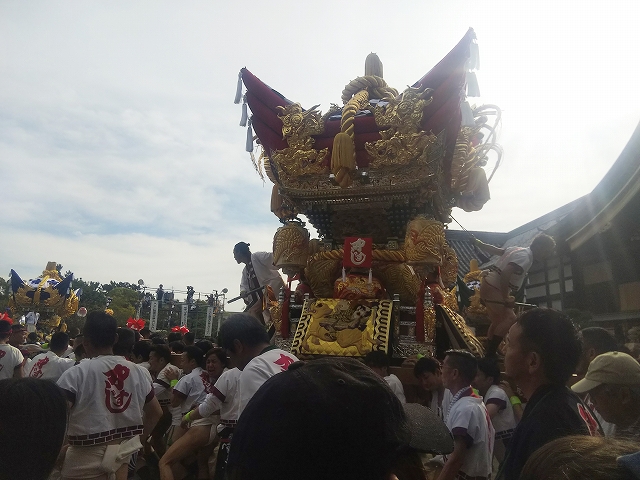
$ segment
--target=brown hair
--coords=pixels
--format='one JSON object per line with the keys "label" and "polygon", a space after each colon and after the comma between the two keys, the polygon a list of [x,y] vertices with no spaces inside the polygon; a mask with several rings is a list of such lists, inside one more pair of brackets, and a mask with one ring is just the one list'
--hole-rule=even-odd
{"label": "brown hair", "polygon": [[630,478],[630,472],[615,461],[620,456],[640,451],[640,444],[632,440],[576,435],[564,437],[551,441],[534,452],[527,461],[521,473],[520,480],[581,480],[587,478],[594,480],[626,480]]}

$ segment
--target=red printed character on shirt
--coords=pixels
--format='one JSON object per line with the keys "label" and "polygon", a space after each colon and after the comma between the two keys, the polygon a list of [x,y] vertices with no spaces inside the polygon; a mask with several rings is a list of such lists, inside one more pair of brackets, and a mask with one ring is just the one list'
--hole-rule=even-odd
{"label": "red printed character on shirt", "polygon": [[204,388],[205,393],[210,394],[208,393],[212,393],[212,385],[210,381],[210,378],[208,373],[203,371],[200,375]]}
{"label": "red printed character on shirt", "polygon": [[580,415],[587,426],[591,436],[599,436],[598,425],[597,421],[585,407],[581,404],[576,404]]}
{"label": "red printed character on shirt", "polygon": [[274,363],[279,366],[281,367],[282,371],[286,371],[291,364],[295,362],[295,360],[283,354],[280,354],[280,357]]}
{"label": "red printed character on shirt", "polygon": [[30,372],[29,376],[35,378],[41,378],[43,375],[42,368],[50,361],[49,357],[44,357],[36,362],[32,368]]}
{"label": "red printed character on shirt", "polygon": [[124,382],[128,377],[130,373],[129,368],[118,363],[113,369],[102,373],[106,376],[105,389],[105,404],[108,410],[113,413],[122,413],[127,409],[132,399],[131,394],[126,391],[125,388]]}

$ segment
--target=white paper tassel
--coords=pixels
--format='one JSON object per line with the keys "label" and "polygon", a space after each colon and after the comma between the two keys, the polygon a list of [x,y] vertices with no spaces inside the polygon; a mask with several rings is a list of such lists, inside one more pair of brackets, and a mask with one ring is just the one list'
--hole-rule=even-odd
{"label": "white paper tassel", "polygon": [[474,72],[469,71],[466,73],[467,91],[467,96],[472,97],[480,97],[479,87],[476,75]]}
{"label": "white paper tassel", "polygon": [[246,96],[245,95],[245,100],[242,105],[242,114],[240,124],[241,127],[245,127],[247,124],[248,116],[248,112],[246,100]]}
{"label": "white paper tassel", "polygon": [[237,88],[236,94],[234,102],[235,104],[239,104],[241,100],[242,96],[242,71],[240,71],[238,75]]}
{"label": "white paper tassel", "polygon": [[369,269],[368,280],[368,284],[372,284],[372,268]]}
{"label": "white paper tassel", "polygon": [[475,42],[470,43],[470,49],[469,70],[479,70],[480,66],[479,51],[479,45]]}
{"label": "white paper tassel", "polygon": [[473,113],[471,107],[467,101],[462,101],[460,106],[461,110],[462,122],[462,126],[470,127],[474,127],[476,126]]}
{"label": "white paper tassel", "polygon": [[251,124],[251,120],[249,120],[248,123],[247,130],[246,147],[246,151],[249,152],[253,152],[253,133]]}
{"label": "white paper tassel", "polygon": [[346,282],[346,271],[344,267],[342,269],[342,282]]}

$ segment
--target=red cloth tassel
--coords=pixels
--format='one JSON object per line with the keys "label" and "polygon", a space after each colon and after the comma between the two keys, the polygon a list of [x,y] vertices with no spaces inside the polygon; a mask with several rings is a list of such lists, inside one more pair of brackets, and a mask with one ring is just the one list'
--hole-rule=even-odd
{"label": "red cloth tassel", "polygon": [[426,279],[424,279],[421,284],[418,294],[415,317],[416,320],[415,327],[416,340],[419,342],[425,342],[424,319],[424,297],[426,285]]}

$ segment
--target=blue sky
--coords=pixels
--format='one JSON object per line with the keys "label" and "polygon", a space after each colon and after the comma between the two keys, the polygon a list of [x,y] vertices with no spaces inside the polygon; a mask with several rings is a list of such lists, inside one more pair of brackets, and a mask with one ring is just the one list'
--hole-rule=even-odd
{"label": "blue sky", "polygon": [[238,70],[244,66],[281,93],[306,107],[320,103],[323,111],[339,100],[343,85],[363,73],[364,57],[373,50],[383,59],[386,82],[400,90],[417,80],[453,47],[471,25],[477,32],[482,64],[478,75],[482,96],[478,103],[498,104],[504,111],[499,140],[505,150],[505,159],[491,184],[492,199],[481,212],[469,214],[454,210],[454,216],[468,229],[507,231],[589,192],[614,162],[640,119],[640,98],[636,22],[640,15],[638,2],[473,2],[454,1],[414,2],[351,1],[300,2],[275,0],[271,2],[128,2],[0,1],[0,170],[4,187],[0,218],[0,275],[5,277],[13,267],[24,279],[38,275],[48,261],[57,261],[83,278],[105,282],[142,280],[155,289],[159,283],[181,289],[192,284],[199,293],[225,288],[237,294],[240,270],[230,254],[234,244],[242,239],[258,250],[269,250],[278,221],[269,211],[270,183],[262,184],[244,150],[246,131],[238,126],[241,107],[233,104]]}

